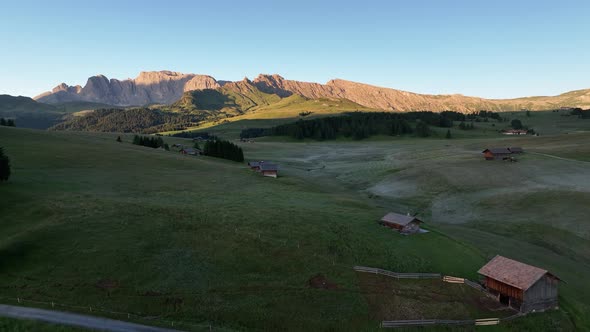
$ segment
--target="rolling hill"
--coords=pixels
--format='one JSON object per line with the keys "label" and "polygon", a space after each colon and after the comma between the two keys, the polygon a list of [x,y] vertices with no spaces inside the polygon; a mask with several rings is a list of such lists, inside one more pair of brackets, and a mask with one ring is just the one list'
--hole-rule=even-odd
{"label": "rolling hill", "polygon": [[7,95],[0,95],[0,117],[15,119],[17,126],[40,129],[44,129],[58,123],[63,115],[56,106],[40,103],[28,97],[18,96],[18,97]]}
{"label": "rolling hill", "polygon": [[39,102],[27,97],[20,96],[0,95],[0,117],[15,119],[18,127],[38,129],[46,129],[63,121],[71,117],[70,114],[82,111],[92,110],[100,108],[107,108],[111,105],[81,101],[57,103],[52,105]]}

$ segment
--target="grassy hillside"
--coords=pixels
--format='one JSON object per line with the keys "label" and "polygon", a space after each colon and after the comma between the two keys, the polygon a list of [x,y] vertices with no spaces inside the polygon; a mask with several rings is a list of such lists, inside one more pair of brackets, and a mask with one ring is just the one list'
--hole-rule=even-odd
{"label": "grassy hillside", "polygon": [[[476,270],[497,253],[549,269],[567,282],[560,285],[561,311],[530,316],[501,326],[497,330],[587,329],[590,325],[584,313],[589,311],[587,277],[590,273],[590,227],[584,215],[590,191],[588,181],[590,151],[578,143],[590,138],[586,132],[536,137],[475,136],[468,139],[413,139],[377,138],[359,142],[340,141],[292,143],[259,141],[242,145],[248,159],[278,161],[283,175],[278,180],[259,177],[242,164],[206,158],[190,157],[129,144],[130,137],[124,135],[124,143],[116,143],[114,134],[33,131],[15,128],[0,128],[0,141],[14,166],[12,180],[0,185],[0,250],[0,295],[94,307],[157,317],[149,322],[159,325],[159,319],[240,330],[374,330],[380,318],[398,318],[387,302],[391,286],[367,292],[361,277],[351,270],[352,265],[374,266],[397,271],[438,272],[477,279]],[[432,233],[406,238],[377,225],[376,221],[388,211],[418,212]],[[483,147],[521,145],[529,152],[516,163],[486,162],[479,156]],[[412,303],[427,317],[440,313],[440,293],[434,288]],[[448,305],[449,315],[458,317],[474,308]],[[309,286],[319,275],[331,286]],[[556,113],[550,113],[538,122],[549,124]],[[188,142],[170,138],[167,143]],[[178,327],[193,330],[191,324]]]}
{"label": "grassy hillside", "polygon": [[[509,138],[505,136],[446,140],[420,139],[373,139],[361,142],[316,142],[292,143],[260,141],[244,145],[245,153],[255,159],[276,161],[283,167],[321,186],[341,185],[378,205],[391,210],[417,212],[449,237],[476,247],[488,257],[501,254],[549,269],[567,281],[560,286],[561,305],[572,317],[579,329],[587,329],[590,323],[583,313],[590,311],[590,302],[586,299],[590,291],[586,278],[590,273],[590,225],[585,215],[587,202],[590,198],[590,150],[582,143],[590,139],[589,131],[576,133],[568,131],[578,123],[578,128],[590,125],[588,121],[568,118],[570,122],[559,135]],[[482,149],[494,146],[522,146],[527,152],[517,163],[487,162],[481,156]],[[543,119],[529,119],[539,124],[550,123],[552,118],[560,127],[560,114],[548,112]]]}
{"label": "grassy hillside", "polygon": [[[353,194],[346,194],[338,187],[321,187],[290,174],[275,181],[255,175],[242,164],[192,157],[116,142],[113,135],[30,131],[21,129],[1,128],[0,140],[13,161],[14,171],[10,182],[0,185],[2,219],[0,223],[0,275],[2,295],[105,308],[115,311],[131,312],[181,321],[210,322],[214,325],[240,329],[328,329],[351,330],[377,325],[368,318],[367,308],[351,267],[356,264],[373,265],[400,271],[440,271],[451,274],[474,276],[473,271],[485,261],[478,251],[435,233],[422,237],[404,237],[383,229],[375,221],[386,211]],[[320,273],[339,286],[337,290],[309,288],[307,280]]]}
{"label": "grassy hillside", "polygon": [[0,330],[4,332],[21,332],[34,331],[57,332],[82,332],[87,330],[65,326],[26,320],[20,320],[0,317]]}
{"label": "grassy hillside", "polygon": [[558,109],[561,107],[571,107],[590,108],[590,89],[570,91],[556,96],[539,96],[518,98],[514,99],[498,100],[494,100],[500,107],[506,110],[518,110],[523,108],[533,110],[543,110]]}

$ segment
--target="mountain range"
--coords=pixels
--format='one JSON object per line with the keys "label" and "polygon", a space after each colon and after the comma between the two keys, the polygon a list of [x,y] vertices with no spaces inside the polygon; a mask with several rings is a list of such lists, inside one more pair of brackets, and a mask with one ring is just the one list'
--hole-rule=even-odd
{"label": "mountain range", "polygon": [[[333,79],[324,84],[288,80],[278,75],[267,75],[261,74],[252,81],[245,79],[263,93],[274,94],[283,98],[293,95],[297,95],[310,99],[328,98],[345,99],[369,108],[390,111],[399,111],[426,110],[437,111],[452,110],[460,112],[469,112],[484,109],[494,111],[510,111],[522,109],[540,110],[564,107],[590,107],[590,89],[573,91],[557,96],[545,96],[510,99],[487,99],[456,94],[450,95],[437,95],[421,94],[338,79]],[[240,87],[236,82],[221,81],[207,75],[187,74],[168,71],[159,71],[155,72],[141,72],[137,78],[123,80],[109,79],[102,75],[90,77],[85,86],[72,86],[62,83],[49,92],[44,93],[34,98],[38,102],[50,104],[69,102],[91,102],[119,106],[142,106],[154,104],[172,104],[181,99],[186,92],[208,89],[217,89],[234,90]]]}

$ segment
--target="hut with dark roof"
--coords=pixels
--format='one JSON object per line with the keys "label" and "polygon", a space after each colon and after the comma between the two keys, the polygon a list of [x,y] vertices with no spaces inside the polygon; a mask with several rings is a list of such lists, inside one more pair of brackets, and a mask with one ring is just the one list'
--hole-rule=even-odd
{"label": "hut with dark roof", "polygon": [[416,233],[420,231],[420,224],[424,222],[413,216],[400,214],[392,212],[390,212],[381,219],[379,223],[383,225],[397,230],[401,233],[407,234],[411,234]]}
{"label": "hut with dark roof", "polygon": [[489,262],[481,268],[478,272],[483,278],[483,284],[489,292],[496,296],[499,301],[509,306],[522,312],[541,311],[558,308],[558,288],[559,278],[546,270],[501,256],[497,255]]}
{"label": "hut with dark roof", "polygon": [[264,162],[259,164],[259,169],[260,173],[264,176],[277,178],[278,176],[278,165]]}
{"label": "hut with dark roof", "polygon": [[512,152],[507,148],[490,148],[483,151],[482,152],[486,160],[495,160],[499,159],[501,160],[509,157]]}

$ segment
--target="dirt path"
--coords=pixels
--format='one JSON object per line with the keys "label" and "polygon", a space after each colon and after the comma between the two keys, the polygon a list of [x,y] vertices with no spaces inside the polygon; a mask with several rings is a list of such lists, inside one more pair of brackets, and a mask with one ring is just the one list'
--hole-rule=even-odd
{"label": "dirt path", "polygon": [[130,331],[137,332],[167,332],[178,331],[167,329],[148,326],[127,322],[104,318],[64,312],[41,309],[16,306],[4,305],[0,305],[0,316],[19,319],[37,320],[46,322],[73,326],[97,330],[119,332],[126,332]]}

